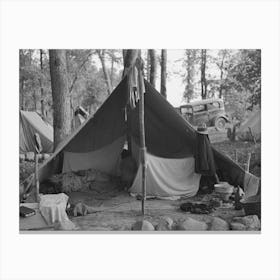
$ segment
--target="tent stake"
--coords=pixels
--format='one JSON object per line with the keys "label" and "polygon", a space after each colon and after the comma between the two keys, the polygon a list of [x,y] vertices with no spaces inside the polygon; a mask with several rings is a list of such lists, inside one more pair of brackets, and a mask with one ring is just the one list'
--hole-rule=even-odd
{"label": "tent stake", "polygon": [[142,82],[143,81],[142,70],[141,56],[139,54],[138,60],[139,58],[140,65],[138,65],[138,75],[139,93],[140,97],[139,104],[139,118],[140,138],[140,161],[142,169],[142,214],[144,217],[145,213],[145,209],[146,191],[146,154],[145,137],[144,116],[144,90]]}

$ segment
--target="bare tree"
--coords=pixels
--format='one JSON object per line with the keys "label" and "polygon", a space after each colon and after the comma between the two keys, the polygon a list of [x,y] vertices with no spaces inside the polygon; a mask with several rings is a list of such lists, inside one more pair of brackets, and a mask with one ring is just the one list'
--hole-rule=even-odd
{"label": "bare tree", "polygon": [[114,88],[115,82],[115,64],[119,64],[120,63],[122,59],[120,55],[120,50],[114,49],[108,49],[107,52],[108,57],[110,62],[111,62],[110,71],[110,78],[112,87]]}
{"label": "bare tree", "polygon": [[43,57],[43,51],[44,50],[40,49],[40,68],[41,72],[40,75],[41,73],[39,80],[41,96],[41,114],[43,119],[45,119],[46,115],[45,104],[44,97],[45,99],[44,93],[43,82],[43,78],[42,78],[44,74]]}
{"label": "bare tree", "polygon": [[219,53],[220,57],[220,61],[217,64],[220,70],[220,81],[219,94],[219,98],[222,98],[223,92],[223,87],[224,87],[223,83],[224,79],[225,63],[226,58],[229,54],[229,51],[225,49],[226,50],[221,50]]}
{"label": "bare tree", "polygon": [[167,96],[166,91],[166,87],[167,69],[167,51],[166,49],[162,49],[161,52],[161,86],[160,93],[166,98]]}
{"label": "bare tree", "polygon": [[150,55],[149,50],[147,50],[146,63],[146,77],[148,81],[150,78]]}
{"label": "bare tree", "polygon": [[150,83],[154,86],[152,87],[156,87],[156,80],[157,68],[156,53],[154,49],[150,49],[149,51],[150,61]]}
{"label": "bare tree", "polygon": [[33,89],[33,97],[34,107],[34,111],[37,111],[37,100],[36,91],[37,90]]}
{"label": "bare tree", "polygon": [[186,54],[186,58],[185,62],[186,66],[186,77],[184,80],[186,83],[184,94],[184,98],[188,101],[186,102],[190,102],[194,95],[194,83],[195,69],[195,65],[197,50],[195,49],[187,49],[185,53]]}
{"label": "bare tree", "polygon": [[201,52],[201,95],[202,99],[206,99],[207,97],[207,88],[206,71],[206,59],[207,51],[206,49],[202,49]]}
{"label": "bare tree", "polygon": [[53,116],[54,138],[54,150],[58,145],[65,137],[71,133],[71,121],[70,98],[68,86],[68,78],[66,56],[66,50],[49,50],[50,73],[51,79],[51,84],[53,103]]}
{"label": "bare tree", "polygon": [[85,58],[79,66],[75,73],[75,75],[69,88],[69,93],[71,93],[77,80],[78,80],[79,75],[87,62],[88,62],[89,58],[93,55],[93,52],[91,51],[89,51]]}
{"label": "bare tree", "polygon": [[25,110],[25,100],[24,96],[25,84],[25,79],[22,77],[21,76],[20,83],[20,108],[21,110]]}
{"label": "bare tree", "polygon": [[101,62],[103,71],[106,84],[107,85],[108,95],[112,92],[112,88],[110,76],[107,69],[105,62],[105,52],[104,48],[103,50],[99,49],[101,50],[96,50],[96,51]]}

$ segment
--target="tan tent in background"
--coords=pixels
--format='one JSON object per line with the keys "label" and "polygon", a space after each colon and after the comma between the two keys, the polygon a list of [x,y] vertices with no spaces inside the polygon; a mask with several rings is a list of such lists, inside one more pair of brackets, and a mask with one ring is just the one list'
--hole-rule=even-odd
{"label": "tan tent in background", "polygon": [[237,136],[239,140],[248,141],[253,141],[255,137],[256,142],[261,140],[261,111],[259,110],[256,111],[251,113],[247,120],[244,121],[241,125],[237,133]]}
{"label": "tan tent in background", "polygon": [[43,150],[42,149],[42,153],[53,153],[53,127],[48,123],[42,119],[40,115],[36,112],[30,111],[20,111],[19,134],[20,149],[20,153],[23,154],[29,152],[35,152],[35,143],[34,134],[37,133],[39,134]]}

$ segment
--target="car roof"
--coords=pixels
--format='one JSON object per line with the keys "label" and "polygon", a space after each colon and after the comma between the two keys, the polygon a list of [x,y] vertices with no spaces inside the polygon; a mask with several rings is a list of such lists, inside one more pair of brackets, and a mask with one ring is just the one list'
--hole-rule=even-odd
{"label": "car roof", "polygon": [[200,100],[191,102],[181,106],[180,107],[188,106],[192,106],[201,105],[213,102],[222,102],[223,104],[223,100],[221,99],[203,99],[205,100]]}

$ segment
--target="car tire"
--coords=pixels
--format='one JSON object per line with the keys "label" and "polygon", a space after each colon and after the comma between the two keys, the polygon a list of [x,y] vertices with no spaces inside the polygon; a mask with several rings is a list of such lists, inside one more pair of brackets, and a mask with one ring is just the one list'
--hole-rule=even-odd
{"label": "car tire", "polygon": [[215,126],[216,130],[220,131],[225,129],[226,121],[224,118],[220,117],[216,119],[215,122]]}

